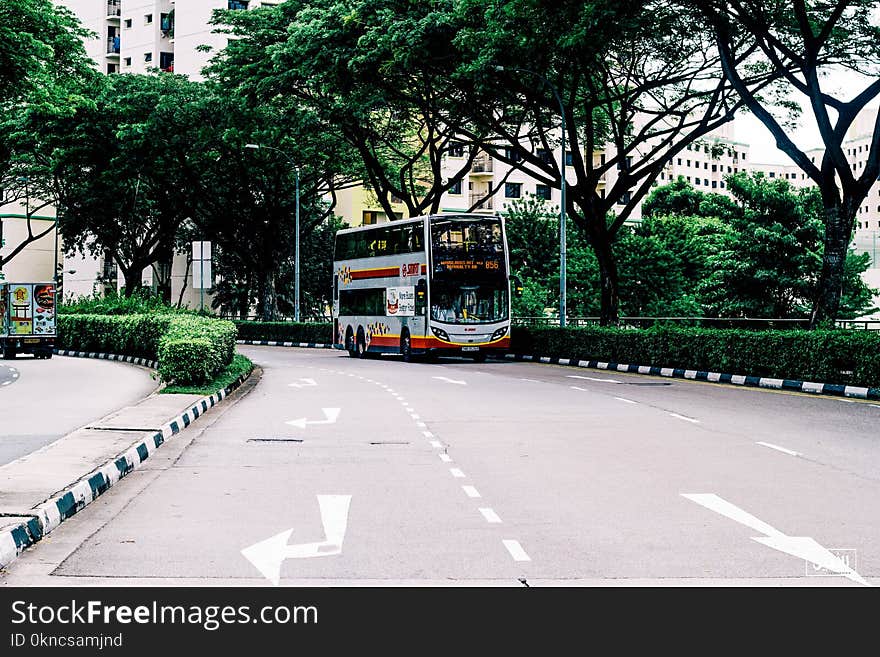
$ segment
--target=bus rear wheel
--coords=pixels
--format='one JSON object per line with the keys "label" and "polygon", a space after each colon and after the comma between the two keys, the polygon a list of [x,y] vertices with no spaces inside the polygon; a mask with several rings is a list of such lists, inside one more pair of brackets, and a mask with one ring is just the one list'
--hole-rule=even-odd
{"label": "bus rear wheel", "polygon": [[366,358],[367,354],[365,338],[363,330],[359,328],[356,341],[356,357],[362,359]]}
{"label": "bus rear wheel", "polygon": [[349,356],[352,358],[358,357],[357,350],[355,342],[354,334],[351,328],[348,328],[346,335],[345,346]]}

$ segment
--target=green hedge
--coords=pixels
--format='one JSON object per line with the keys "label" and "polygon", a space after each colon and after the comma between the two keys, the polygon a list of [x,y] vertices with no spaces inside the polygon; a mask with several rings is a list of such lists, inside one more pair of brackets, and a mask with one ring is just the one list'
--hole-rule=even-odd
{"label": "green hedge", "polygon": [[332,323],[261,322],[253,321],[236,321],[239,339],[257,341],[282,341],[310,343],[320,343],[327,344],[332,343]]}
{"label": "green hedge", "polygon": [[213,379],[231,362],[235,351],[236,329],[232,322],[189,315],[140,314],[128,315],[103,315],[58,315],[58,347],[64,349],[121,354],[158,360],[160,376],[165,380],[184,385],[199,384]]}
{"label": "green hedge", "polygon": [[514,327],[512,335],[512,351],[523,354],[679,368],[726,373],[871,387],[880,387],[880,332],[840,330],[755,331],[751,330],[662,327],[647,329],[628,329],[595,327],[573,328],[538,328]]}

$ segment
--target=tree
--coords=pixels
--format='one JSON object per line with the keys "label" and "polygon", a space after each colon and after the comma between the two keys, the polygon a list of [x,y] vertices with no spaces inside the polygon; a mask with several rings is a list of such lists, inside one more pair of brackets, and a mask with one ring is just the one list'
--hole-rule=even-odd
{"label": "tree", "polygon": [[0,0],[0,108],[8,111],[11,105],[29,97],[32,102],[40,102],[65,93],[70,80],[88,78],[93,76],[82,41],[90,32],[82,28],[75,16],[66,8],[57,6],[50,0]]}
{"label": "tree", "polygon": [[[473,109],[475,122],[488,136],[483,145],[497,158],[525,169],[539,182],[559,189],[563,167],[555,153],[559,146],[559,104],[549,84],[558,90],[564,110],[570,166],[566,167],[567,185],[566,213],[583,232],[598,261],[601,281],[601,322],[616,321],[619,308],[619,274],[613,246],[622,227],[672,156],[732,119],[743,103],[721,74],[719,57],[704,29],[700,30],[692,15],[659,1],[614,2],[610,0],[551,2],[516,0],[499,4],[468,0],[457,5],[465,23],[455,42],[468,54],[456,75],[470,81],[475,93],[461,94],[459,99]],[[754,90],[766,89],[773,83],[773,75],[757,69],[742,82]],[[737,61],[751,54],[747,49]]]}
{"label": "tree", "polygon": [[[837,0],[833,2],[798,0],[729,0],[686,3],[684,11],[700,11],[711,26],[725,75],[749,109],[771,132],[778,146],[819,188],[823,208],[824,242],[821,271],[816,296],[812,299],[811,326],[835,320],[840,314],[848,251],[857,210],[880,175],[880,110],[873,110],[873,136],[864,167],[857,173],[856,162],[842,147],[847,133],[860,113],[880,94],[880,43],[873,14],[880,5],[876,0]],[[745,78],[756,65],[781,74],[785,95],[803,99],[821,136],[825,151],[817,157],[793,141],[786,118],[774,114],[775,98],[762,96],[748,87]],[[824,73],[847,69],[863,75],[864,85],[860,91],[846,89],[849,100],[833,95],[823,81]]]}
{"label": "tree", "polygon": [[[317,130],[341,138],[358,156],[364,178],[389,218],[395,218],[393,200],[404,203],[410,216],[439,212],[441,197],[467,174],[477,153],[476,145],[463,143],[461,126],[468,114],[451,109],[446,97],[458,93],[453,80],[438,74],[456,61],[452,45],[457,26],[448,20],[450,3],[417,3],[404,0],[297,0],[264,10],[248,12],[219,12],[216,19],[234,39],[211,67],[210,73],[254,104],[271,104],[282,114],[307,108],[315,119]],[[443,171],[444,156],[460,149],[463,156],[456,171],[448,178]]]}
{"label": "tree", "polygon": [[126,295],[140,288],[143,269],[157,262],[169,262],[177,245],[178,230],[189,213],[189,190],[186,184],[186,157],[193,147],[191,107],[203,93],[201,85],[171,74],[106,76],[94,82],[92,103],[79,105],[72,116],[34,113],[30,120],[31,129],[43,136],[42,151],[51,154],[48,164],[59,212],[59,224],[67,251],[89,252],[94,255],[109,254],[117,263],[124,278]]}

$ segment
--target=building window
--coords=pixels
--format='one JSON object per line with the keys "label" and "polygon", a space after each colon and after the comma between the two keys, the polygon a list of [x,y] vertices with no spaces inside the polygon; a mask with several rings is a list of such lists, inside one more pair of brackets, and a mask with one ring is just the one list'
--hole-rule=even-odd
{"label": "building window", "polygon": [[148,14],[144,16],[144,24],[148,25],[153,23],[153,14]]}
{"label": "building window", "polygon": [[144,62],[147,63],[152,62],[152,52],[147,52],[149,53],[144,53]]}
{"label": "building window", "polygon": [[621,196],[617,203],[619,205],[627,205],[631,200],[631,196],[630,191],[625,191]]}
{"label": "building window", "polygon": [[128,57],[124,58],[124,64],[126,67],[130,67],[132,62],[132,61],[131,57]]}
{"label": "building window", "polygon": [[775,178],[775,172],[771,171],[769,173],[769,177],[771,178]]}
{"label": "building window", "polygon": [[553,164],[553,157],[550,151],[543,149],[539,149],[536,151],[536,155],[541,162],[547,165]]}
{"label": "building window", "polygon": [[725,184],[724,181],[721,181],[720,184],[720,188],[725,188]]}
{"label": "building window", "polygon": [[677,163],[680,167],[682,164],[682,158],[677,158]]}
{"label": "building window", "polygon": [[228,0],[228,10],[246,10],[249,4],[249,0]]}
{"label": "building window", "polygon": [[124,20],[124,26],[126,29],[130,29],[132,26],[132,19],[129,18]]}
{"label": "building window", "polygon": [[174,72],[174,53],[162,52],[160,54],[160,64],[159,66],[162,71],[169,72]]}
{"label": "building window", "polygon": [[717,165],[713,164],[711,168],[712,173],[717,171]]}
{"label": "building window", "polygon": [[689,167],[691,166],[691,160],[687,159],[689,160],[686,160],[686,166]]}
{"label": "building window", "polygon": [[536,184],[535,196],[543,200],[551,201],[551,190],[550,186],[542,184]]}
{"label": "building window", "polygon": [[375,211],[363,211],[363,225],[372,225],[378,223],[378,217],[379,213]]}
{"label": "building window", "polygon": [[601,154],[600,155],[600,165],[604,165],[606,162],[606,157],[604,153],[603,153]]}
{"label": "building window", "polygon": [[687,176],[686,179],[688,183],[692,182],[692,180],[690,176]]}
{"label": "building window", "polygon": [[517,163],[521,160],[521,156],[518,150],[513,148],[507,147],[505,149],[505,159],[512,163]]}
{"label": "building window", "polygon": [[454,195],[462,195],[462,181],[458,179],[449,189],[449,194]]}
{"label": "building window", "polygon": [[698,186],[701,184],[699,178],[695,178],[694,183],[697,187]]}
{"label": "building window", "polygon": [[704,186],[708,186],[709,184],[709,180],[707,179],[703,179],[703,182]]}
{"label": "building window", "polygon": [[709,166],[708,168],[708,163],[704,163],[704,170],[708,170]]}
{"label": "building window", "polygon": [[522,183],[505,183],[505,198],[520,198],[521,196]]}
{"label": "building window", "polygon": [[711,184],[711,186],[713,189],[717,188],[717,181],[713,180]]}
{"label": "building window", "polygon": [[448,155],[451,157],[464,157],[464,147],[462,143],[458,142],[450,142],[448,149]]}
{"label": "building window", "polygon": [[117,64],[113,63],[108,63],[107,68],[107,74],[114,74],[118,72],[118,68]]}
{"label": "building window", "polygon": [[568,166],[573,166],[573,155],[572,151],[566,151],[565,154],[565,165]]}

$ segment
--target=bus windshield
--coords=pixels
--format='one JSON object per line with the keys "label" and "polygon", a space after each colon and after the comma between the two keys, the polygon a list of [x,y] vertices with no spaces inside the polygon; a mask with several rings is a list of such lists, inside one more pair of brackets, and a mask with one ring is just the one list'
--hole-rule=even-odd
{"label": "bus windshield", "polygon": [[454,282],[435,281],[431,290],[431,315],[433,320],[452,323],[487,323],[507,320],[508,312],[507,287],[500,282],[486,284],[473,284],[467,285]]}

